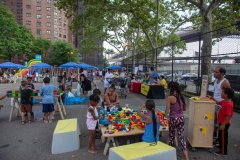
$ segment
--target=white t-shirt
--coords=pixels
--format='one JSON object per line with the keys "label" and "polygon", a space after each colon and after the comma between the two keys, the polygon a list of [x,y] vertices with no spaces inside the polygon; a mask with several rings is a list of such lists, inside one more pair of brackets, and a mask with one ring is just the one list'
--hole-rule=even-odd
{"label": "white t-shirt", "polygon": [[36,73],[36,77],[40,76],[39,75],[38,72],[34,72]]}
{"label": "white t-shirt", "polygon": [[108,81],[110,80],[111,82],[111,79],[109,79],[107,78],[112,78],[115,76],[111,73],[108,73],[108,71],[105,75],[105,80],[103,80],[107,83],[108,83],[107,80],[108,79]]}
{"label": "white t-shirt", "polygon": [[102,71],[99,71],[99,76],[102,76]]}
{"label": "white t-shirt", "polygon": [[125,76],[125,72],[121,72],[120,75],[121,78],[124,78]]}
{"label": "white t-shirt", "polygon": [[85,75],[85,77],[88,77],[88,72],[85,70],[81,73]]}

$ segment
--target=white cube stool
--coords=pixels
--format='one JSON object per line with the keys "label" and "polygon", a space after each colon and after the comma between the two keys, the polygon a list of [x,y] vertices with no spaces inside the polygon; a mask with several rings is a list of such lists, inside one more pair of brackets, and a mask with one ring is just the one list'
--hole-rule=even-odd
{"label": "white cube stool", "polygon": [[81,134],[80,131],[77,119],[75,118],[73,119],[71,119],[59,120],[53,134],[52,149],[52,154],[56,154],[68,152],[78,150],[80,147],[80,142],[79,135]]}

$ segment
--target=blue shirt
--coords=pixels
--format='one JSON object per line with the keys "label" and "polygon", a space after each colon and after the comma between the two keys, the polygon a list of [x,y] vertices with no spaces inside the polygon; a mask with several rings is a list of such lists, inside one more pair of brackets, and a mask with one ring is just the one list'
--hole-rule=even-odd
{"label": "blue shirt", "polygon": [[49,104],[54,103],[54,100],[53,93],[56,89],[57,91],[57,87],[50,84],[46,84],[48,85],[43,85],[40,90],[40,93],[42,97],[43,95],[42,103],[45,104]]}
{"label": "blue shirt", "polygon": [[152,71],[152,72],[150,76],[150,84],[154,83],[153,82],[154,77],[158,77],[158,75],[156,71]]}
{"label": "blue shirt", "polygon": [[[146,124],[144,134],[142,137],[143,142],[146,142],[151,143],[155,142],[153,127],[153,122],[149,123],[151,124]],[[159,139],[159,123],[157,122],[156,123],[156,133],[157,131],[156,136],[156,141],[160,140]],[[152,117],[152,114],[149,114],[150,117]],[[157,121],[157,116],[156,114],[155,118],[156,116],[156,121]]]}

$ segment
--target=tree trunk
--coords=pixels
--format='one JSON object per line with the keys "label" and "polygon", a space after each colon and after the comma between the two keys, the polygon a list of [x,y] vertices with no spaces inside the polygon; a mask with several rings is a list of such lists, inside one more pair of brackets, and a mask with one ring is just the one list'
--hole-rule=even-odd
{"label": "tree trunk", "polygon": [[[211,62],[212,44],[212,32],[209,31],[212,31],[212,13],[210,12],[206,15],[203,11],[202,15],[203,17],[202,29],[202,33],[206,33],[202,35],[203,45],[202,44],[201,55],[201,75],[208,75],[209,77],[209,83],[211,80],[211,72],[212,74],[211,67]],[[211,32],[209,33],[208,33],[205,32]]]}
{"label": "tree trunk", "polygon": [[155,65],[157,60],[156,57],[157,53],[157,49],[155,48],[153,48],[152,51],[152,55],[151,62],[152,66],[158,67],[156,66]]}
{"label": "tree trunk", "polygon": [[134,75],[135,71],[134,73],[135,67],[135,57],[136,53],[134,52],[136,52],[136,48],[135,45],[134,45],[132,53],[132,72]]}

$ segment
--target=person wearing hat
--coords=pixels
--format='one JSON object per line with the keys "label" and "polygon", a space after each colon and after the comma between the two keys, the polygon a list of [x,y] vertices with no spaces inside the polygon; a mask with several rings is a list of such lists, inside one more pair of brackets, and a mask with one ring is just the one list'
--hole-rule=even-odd
{"label": "person wearing hat", "polygon": [[115,76],[111,73],[111,69],[108,69],[108,71],[105,75],[104,84],[104,95],[106,92],[107,88],[109,88],[110,87],[112,83],[112,78]]}

